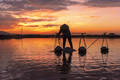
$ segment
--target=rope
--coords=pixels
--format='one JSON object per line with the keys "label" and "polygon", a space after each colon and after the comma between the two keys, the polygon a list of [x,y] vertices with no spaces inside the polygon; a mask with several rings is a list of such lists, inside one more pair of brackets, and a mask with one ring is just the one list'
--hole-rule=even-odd
{"label": "rope", "polygon": [[106,45],[108,49],[108,43],[106,37],[105,39],[106,32],[105,32],[103,37],[102,46],[103,47],[104,42],[106,39]]}
{"label": "rope", "polygon": [[83,37],[85,48],[88,47],[86,45],[85,38]]}
{"label": "rope", "polygon": [[58,38],[58,44],[60,47],[60,38]]}
{"label": "rope", "polygon": [[87,48],[88,50],[99,38],[99,37]]}
{"label": "rope", "polygon": [[103,39],[101,48],[103,46],[104,42],[104,37]]}
{"label": "rope", "polygon": [[55,36],[54,48],[55,49],[58,43],[59,46],[61,46],[61,41],[60,36]]}
{"label": "rope", "polygon": [[83,33],[81,34],[82,36],[80,39],[79,44],[79,48],[81,46],[82,38],[83,38],[85,48],[86,46],[87,48],[86,44],[85,39],[83,35]]}
{"label": "rope", "polygon": [[106,43],[108,49],[108,43],[106,38]]}
{"label": "rope", "polygon": [[[88,49],[101,37],[99,37],[86,49]],[[85,41],[84,36],[82,35],[84,42],[85,47],[87,47]],[[80,48],[81,43],[81,39],[80,37],[79,46]],[[104,38],[103,37],[102,45],[103,47],[104,42]],[[108,43],[106,38],[106,43],[108,49]]]}
{"label": "rope", "polygon": [[80,48],[81,43],[81,39],[80,37],[79,46]]}
{"label": "rope", "polygon": [[58,45],[61,46],[63,46],[61,44],[61,40],[59,36],[58,39]]}
{"label": "rope", "polygon": [[106,45],[108,49],[108,43],[106,37],[105,39],[105,34],[102,42],[102,46],[100,47],[103,47],[104,41],[106,41]]}
{"label": "rope", "polygon": [[55,36],[54,48],[55,50],[57,39],[57,38]]}

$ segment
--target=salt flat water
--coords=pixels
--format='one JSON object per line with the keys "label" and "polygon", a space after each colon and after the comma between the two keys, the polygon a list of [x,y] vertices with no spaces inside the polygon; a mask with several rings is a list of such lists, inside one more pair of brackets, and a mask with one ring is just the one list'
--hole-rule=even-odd
{"label": "salt flat water", "polygon": [[[86,55],[85,56],[81,56],[78,54],[79,42],[80,39],[78,38],[74,38],[72,39],[73,43],[73,47],[78,51],[73,52],[71,55],[67,53],[66,53],[64,57],[63,54],[62,54],[58,56],[53,52],[50,51],[54,50],[54,43],[55,39],[53,38],[26,38],[22,39],[16,39],[4,40],[0,40],[0,80],[120,80],[120,39],[106,39],[108,40],[109,48],[109,53],[107,54],[101,54],[100,48],[101,48],[102,43],[102,39],[100,39],[93,45],[89,48]],[[88,46],[97,38],[86,38],[86,42],[87,46]],[[68,43],[67,41],[66,47],[70,45]]]}

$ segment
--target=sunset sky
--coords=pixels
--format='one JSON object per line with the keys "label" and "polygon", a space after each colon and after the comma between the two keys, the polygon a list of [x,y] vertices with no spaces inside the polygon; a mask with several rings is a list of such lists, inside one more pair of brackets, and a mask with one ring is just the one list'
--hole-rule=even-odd
{"label": "sunset sky", "polygon": [[21,30],[21,26],[23,29],[23,34],[53,34],[59,31],[60,25],[64,24],[65,23],[69,25],[72,33],[76,33],[85,32],[89,34],[91,33],[94,34],[100,34],[104,32],[113,32],[117,34],[120,34],[120,0],[0,0],[0,31],[6,31],[12,33],[20,34]]}

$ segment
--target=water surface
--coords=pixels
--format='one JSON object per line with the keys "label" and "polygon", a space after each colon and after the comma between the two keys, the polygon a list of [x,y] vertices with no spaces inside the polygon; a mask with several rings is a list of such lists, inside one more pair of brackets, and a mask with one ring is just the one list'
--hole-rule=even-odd
{"label": "water surface", "polygon": [[[102,39],[100,39],[93,45],[89,48],[87,54],[84,56],[80,56],[78,53],[78,51],[76,51],[71,54],[67,53],[64,55],[62,54],[58,56],[53,52],[51,52],[54,48],[54,38],[32,38],[28,39],[26,38],[24,39],[18,39],[4,40],[0,40],[0,80],[120,80],[120,45],[120,39],[108,39],[109,47],[109,53],[107,54],[101,54],[100,48],[101,48],[102,43]],[[74,49],[78,50],[79,46],[79,38],[73,38],[72,40]],[[87,46],[88,46],[96,39],[92,38],[87,38],[86,41]],[[68,41],[66,45],[67,46],[69,46]]]}

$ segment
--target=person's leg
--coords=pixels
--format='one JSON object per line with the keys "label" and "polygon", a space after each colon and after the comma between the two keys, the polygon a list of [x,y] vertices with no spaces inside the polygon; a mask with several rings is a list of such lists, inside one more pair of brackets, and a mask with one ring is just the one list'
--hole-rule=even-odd
{"label": "person's leg", "polygon": [[63,37],[63,48],[65,48],[66,38],[67,37]]}
{"label": "person's leg", "polygon": [[68,40],[71,48],[73,48],[71,37],[72,36],[68,37]]}

